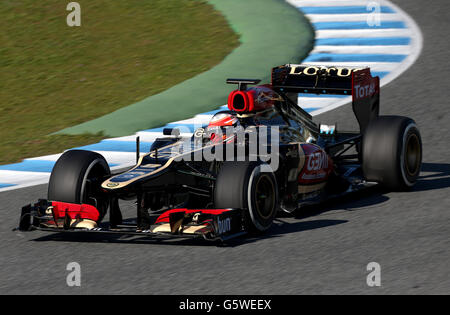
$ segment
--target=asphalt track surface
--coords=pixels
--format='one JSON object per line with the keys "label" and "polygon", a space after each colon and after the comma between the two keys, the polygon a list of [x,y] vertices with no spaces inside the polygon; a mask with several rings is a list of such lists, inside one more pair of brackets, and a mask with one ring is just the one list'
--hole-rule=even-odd
{"label": "asphalt track surface", "polygon": [[[223,247],[187,242],[161,243],[95,238],[88,242],[39,232],[21,233],[10,231],[17,223],[20,206],[47,194],[45,185],[7,192],[0,194],[0,253],[0,294],[44,293],[185,294],[391,294],[450,293],[450,152],[448,139],[450,119],[448,107],[449,44],[448,35],[450,2],[443,0],[436,0],[427,5],[420,1],[393,0],[417,21],[424,35],[424,50],[418,61],[398,79],[382,89],[382,114],[399,114],[413,117],[421,128],[424,145],[424,163],[422,177],[411,193],[391,193],[376,189],[305,212],[297,218],[280,218],[269,234],[261,238],[245,238]],[[340,128],[351,128],[355,126],[350,106],[345,106],[320,116],[316,120],[339,123]],[[66,267],[69,262],[80,262],[82,272],[81,287],[69,288],[66,284]],[[378,262],[381,266],[382,287],[371,288],[366,285],[366,267],[369,262]]]}

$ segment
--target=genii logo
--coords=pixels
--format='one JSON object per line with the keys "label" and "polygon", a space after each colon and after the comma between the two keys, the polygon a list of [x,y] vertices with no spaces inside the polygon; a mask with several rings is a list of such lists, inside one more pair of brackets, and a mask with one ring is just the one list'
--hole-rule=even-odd
{"label": "genii logo", "polygon": [[326,153],[322,151],[321,152],[317,152],[310,155],[308,160],[307,169],[309,171],[315,171],[328,168],[328,157]]}
{"label": "genii logo", "polygon": [[304,152],[304,164],[300,165],[301,169],[298,179],[300,184],[309,184],[314,183],[321,182],[325,181],[332,170],[333,166],[332,162],[329,158],[326,152],[319,147],[315,145],[311,144],[302,144],[301,146]]}
{"label": "genii logo", "polygon": [[230,218],[226,218],[222,220],[219,218],[217,222],[218,223],[218,227],[217,234],[220,235],[228,232],[231,231],[231,220]]}

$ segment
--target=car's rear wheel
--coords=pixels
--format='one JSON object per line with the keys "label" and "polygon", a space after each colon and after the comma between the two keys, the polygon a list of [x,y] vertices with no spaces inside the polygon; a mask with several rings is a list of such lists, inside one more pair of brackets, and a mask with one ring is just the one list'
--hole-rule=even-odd
{"label": "car's rear wheel", "polygon": [[273,172],[269,170],[268,164],[257,162],[224,162],[217,177],[214,195],[214,206],[217,208],[234,208],[245,209],[247,214],[246,223],[249,230],[253,232],[263,232],[270,228],[278,210],[278,191],[277,182]]}
{"label": "car's rear wheel", "polygon": [[110,173],[109,167],[103,156],[95,152],[80,150],[71,150],[64,153],[58,160],[55,165],[51,174],[48,189],[48,200],[79,204],[89,204],[95,206],[99,211],[100,217],[99,222],[106,213],[109,205],[109,200],[101,188],[101,184]]}
{"label": "car's rear wheel", "polygon": [[409,118],[400,116],[381,116],[370,123],[363,136],[363,171],[367,180],[378,182],[389,189],[397,191],[407,190],[413,186],[416,182],[420,172],[422,160],[422,144],[420,132],[417,126],[413,120]]}

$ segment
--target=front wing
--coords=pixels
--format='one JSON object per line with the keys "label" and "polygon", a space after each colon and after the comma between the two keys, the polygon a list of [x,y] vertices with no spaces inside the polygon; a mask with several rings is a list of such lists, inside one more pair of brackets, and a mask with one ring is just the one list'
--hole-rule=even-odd
{"label": "front wing", "polygon": [[172,209],[164,211],[148,228],[138,229],[137,225],[132,223],[116,224],[106,223],[98,225],[95,220],[98,219],[97,210],[94,206],[39,200],[38,203],[26,205],[22,209],[18,230],[23,231],[30,231],[37,230],[60,233],[93,233],[107,235],[121,235],[138,236],[159,239],[184,238],[197,239],[204,239],[210,241],[225,241],[246,234],[244,220],[244,211],[240,209]]}

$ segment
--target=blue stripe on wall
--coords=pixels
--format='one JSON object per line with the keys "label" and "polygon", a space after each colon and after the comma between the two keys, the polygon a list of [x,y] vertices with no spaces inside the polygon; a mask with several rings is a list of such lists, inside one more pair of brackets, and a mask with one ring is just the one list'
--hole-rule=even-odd
{"label": "blue stripe on wall", "polygon": [[409,45],[411,42],[411,38],[407,37],[376,37],[372,38],[322,38],[316,40],[316,45],[329,45],[352,46],[378,46],[383,45],[381,46],[394,45]]}
{"label": "blue stripe on wall", "polygon": [[15,186],[16,186],[18,185],[12,184],[10,184],[0,183],[0,189],[3,188]]}
{"label": "blue stripe on wall", "polygon": [[[107,151],[128,152],[136,152],[136,141],[126,141],[108,140],[104,140],[99,143],[76,148],[81,150],[102,151]],[[140,152],[149,152],[151,146],[153,142],[140,142]]]}
{"label": "blue stripe on wall", "polygon": [[[301,108],[304,110],[309,113],[315,110],[320,109],[318,108]],[[300,107],[302,107],[302,104],[299,104]]]}
{"label": "blue stripe on wall", "polygon": [[[373,13],[374,10],[365,6],[329,6],[325,7],[300,7],[298,8],[306,14],[364,14]],[[380,13],[396,13],[391,7],[385,6],[380,6]]]}
{"label": "blue stripe on wall", "polygon": [[338,54],[320,53],[315,54],[311,54],[303,61],[308,62],[402,62],[408,55],[383,54]]}
{"label": "blue stripe on wall", "polygon": [[40,160],[25,160],[19,163],[18,163],[6,165],[2,165],[0,166],[0,170],[22,171],[39,172],[51,172],[55,163],[55,161]]}
{"label": "blue stripe on wall", "polygon": [[377,76],[381,78],[379,79],[381,79],[390,73],[388,72],[371,72],[372,76],[375,77]]}
{"label": "blue stripe on wall", "polygon": [[[50,173],[55,165],[56,161],[40,160],[25,160],[21,162],[13,164],[5,165],[0,165],[0,170],[16,171],[33,172],[37,172]],[[117,166],[117,164],[109,164],[110,168],[111,167]]]}
{"label": "blue stripe on wall", "polygon": [[362,29],[402,29],[406,28],[405,22],[400,21],[384,21],[380,22],[380,25],[374,25],[372,26],[367,23],[367,21],[349,21],[351,22],[343,21],[338,21],[336,22],[319,22],[313,23],[313,27],[317,30],[339,30]]}

